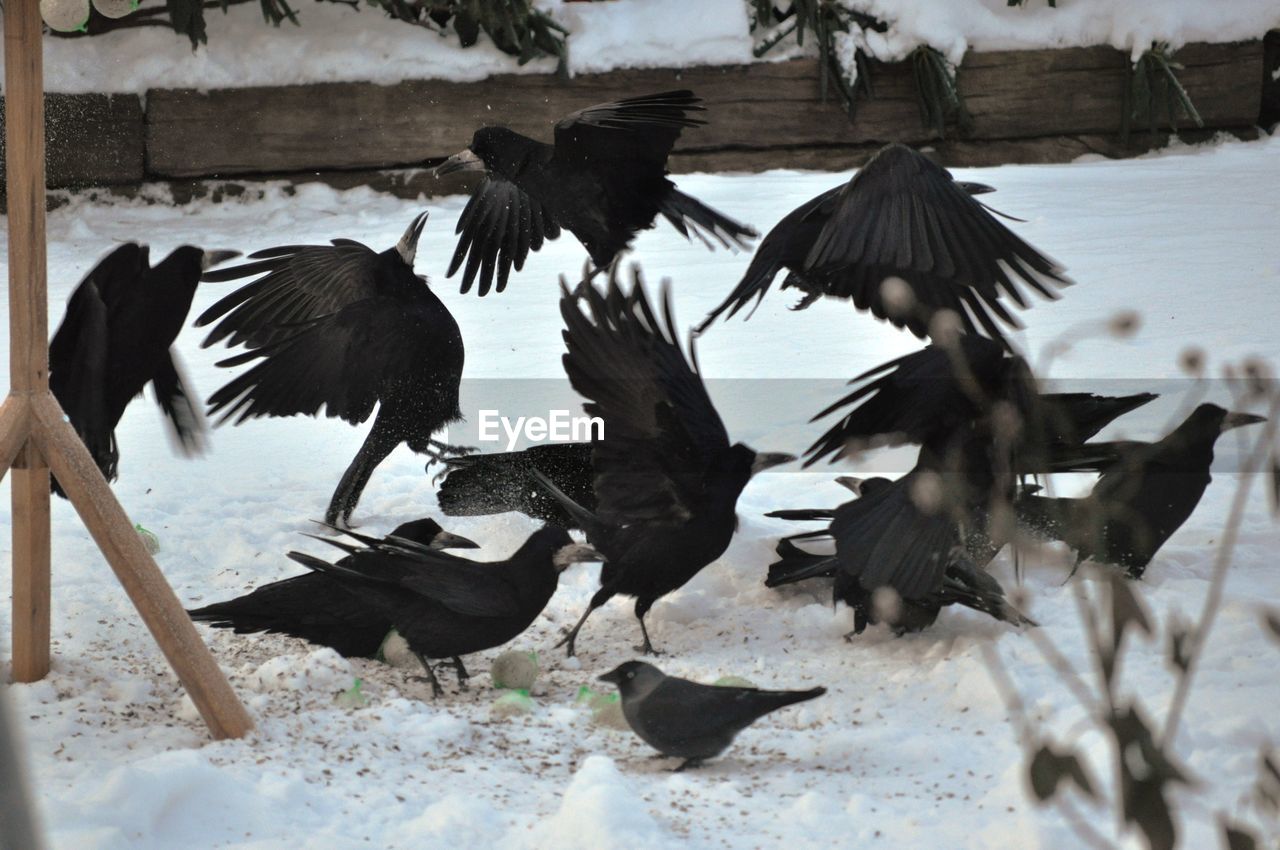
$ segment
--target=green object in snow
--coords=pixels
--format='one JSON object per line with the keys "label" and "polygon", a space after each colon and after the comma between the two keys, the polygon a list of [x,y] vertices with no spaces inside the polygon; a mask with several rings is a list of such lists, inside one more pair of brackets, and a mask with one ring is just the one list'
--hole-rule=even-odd
{"label": "green object in snow", "polygon": [[145,528],[140,524],[135,524],[135,530],[142,539],[145,547],[150,555],[154,556],[159,553],[161,547],[157,536],[151,531]]}
{"label": "green object in snow", "polygon": [[529,695],[527,691],[516,689],[505,692],[495,700],[491,707],[490,714],[495,719],[505,719],[519,715],[532,713],[537,707],[535,702]]}
{"label": "green object in snow", "polygon": [[617,692],[603,693],[594,692],[589,686],[583,685],[578,692],[576,701],[585,704],[591,713],[592,721],[595,725],[616,729],[625,730],[630,728],[622,712],[620,697]]}
{"label": "green object in snow", "polygon": [[368,699],[362,690],[362,679],[356,677],[351,688],[336,693],[333,702],[339,707],[353,709],[364,707],[368,704]]}

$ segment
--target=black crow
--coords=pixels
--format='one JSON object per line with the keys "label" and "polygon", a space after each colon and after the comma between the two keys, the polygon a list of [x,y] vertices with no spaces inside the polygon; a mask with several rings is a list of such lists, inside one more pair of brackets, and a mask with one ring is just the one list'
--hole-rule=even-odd
{"label": "black crow", "polygon": [[[129,241],[103,257],[71,294],[63,320],[49,344],[49,387],[108,482],[117,478],[119,456],[114,431],[130,401],[150,382],[156,400],[183,452],[191,455],[203,447],[206,430],[204,420],[193,401],[172,346],[186,320],[202,272],[211,265],[239,255],[232,251],[206,251],[189,245],[177,248],[153,268],[149,264],[149,247]],[[53,491],[64,496],[55,479]]]}
{"label": "black crow", "polygon": [[225,339],[229,347],[244,343],[248,351],[221,361],[219,366],[235,366],[258,361],[211,396],[209,411],[237,424],[254,417],[325,413],[354,424],[367,420],[377,403],[379,409],[368,437],[340,480],[324,516],[329,525],[346,524],[375,468],[402,442],[415,452],[433,454],[456,449],[432,439],[433,434],[461,417],[458,398],[465,348],[456,321],[422,276],[413,274],[416,247],[428,215],[425,211],[414,219],[396,246],[380,253],[350,239],[334,239],[331,246],[281,246],[250,255],[254,261],[206,275],[205,280],[224,281],[263,275],[221,299],[196,320],[199,326],[221,319],[202,345],[207,347]]}
{"label": "black crow", "polygon": [[485,176],[462,213],[456,230],[461,235],[447,273],[451,278],[467,259],[460,290],[465,293],[478,278],[478,295],[488,294],[497,270],[496,290],[503,291],[512,267],[520,271],[529,252],[539,250],[545,239],[555,239],[563,227],[584,245],[597,269],[606,269],[641,230],[649,228],[660,213],[684,236],[694,235],[710,246],[709,235],[723,245],[744,247],[757,233],[681,192],[667,176],[666,161],[682,129],[706,123],[690,114],[704,110],[694,93],[682,89],[592,106],[565,117],[554,126],[554,144],[545,144],[498,125],[476,130],[470,146],[436,167],[437,175],[462,170],[484,171]]}
{"label": "black crow", "polygon": [[955,182],[948,171],[912,149],[897,143],[882,148],[847,184],[826,191],[785,216],[762,240],[740,284],[696,329],[700,334],[721,314],[733,315],[753,301],[761,301],[779,270],[788,269],[782,288],[796,287],[805,294],[797,310],[826,295],[850,299],[856,307],[922,337],[934,334],[930,323],[940,310],[953,312],[965,330],[1006,343],[996,319],[1015,329],[1021,325],[1000,300],[1006,296],[1023,309],[1029,304],[1015,283],[1019,280],[1048,299],[1057,298],[1055,288],[1071,283],[1062,268],[1030,246],[997,220],[971,195],[992,190],[985,186]]}
{"label": "black crow", "polygon": [[1047,536],[1064,541],[1078,552],[1077,564],[1087,558],[1124,567],[1130,577],[1139,578],[1158,550],[1194,511],[1210,481],[1215,442],[1226,430],[1266,421],[1262,416],[1229,411],[1208,402],[1198,406],[1176,429],[1157,442],[1124,444],[1115,463],[1105,468],[1088,497],[1080,498],[1052,498],[1031,494],[1019,496],[1014,505],[1020,522]]}
{"label": "black crow", "polygon": [[384,619],[402,636],[425,669],[436,697],[443,693],[428,660],[451,657],[461,684],[468,676],[459,656],[502,645],[524,632],[545,607],[557,587],[559,574],[572,563],[599,560],[602,556],[587,545],[574,543],[566,530],[549,526],[534,532],[510,558],[496,562],[476,562],[438,553],[417,544],[367,540],[363,548],[321,538],[349,554],[335,565],[304,553],[290,552],[288,556],[309,569],[328,575],[342,586],[373,615]]}
{"label": "black crow", "polygon": [[[915,468],[894,482],[875,481],[860,497],[832,511],[828,530],[785,541],[767,583],[774,586],[820,575],[835,575],[834,595],[855,609],[855,634],[869,623],[887,619],[899,632],[931,624],[941,606],[958,602],[1014,623],[1026,621],[1004,601],[1003,589],[982,570],[1012,535],[1012,503],[1018,477],[1064,469],[1097,469],[1114,458],[1110,446],[1083,449],[1079,442],[1093,435],[1113,419],[1153,399],[1150,393],[1113,399],[1087,394],[1040,394],[1026,362],[985,338],[960,335],[875,368],[853,380],[860,386],[814,418],[853,406],[809,449],[807,463],[877,446],[917,442],[921,447]],[[834,540],[835,552],[825,560],[800,546],[797,541],[828,536]],[[894,604],[875,606],[877,591]]]}
{"label": "black crow", "polygon": [[596,508],[593,512],[574,502],[535,468],[531,473],[572,515],[589,540],[605,557],[600,589],[591,599],[589,607],[563,641],[569,655],[574,655],[576,636],[591,612],[616,594],[632,595],[643,636],[642,652],[654,653],[643,618],[656,600],[682,586],[725,551],[736,528],[735,506],[739,495],[754,473],[795,459],[793,455],[758,452],[740,443],[732,443],[696,368],[686,358],[676,334],[669,289],[664,286],[660,316],[650,305],[637,269],[630,294],[625,294],[612,274],[605,293],[588,284],[571,294],[565,289],[560,308],[566,324],[564,365],[572,386],[587,399],[585,411],[604,420],[603,438],[596,440],[592,452]]}
{"label": "black crow", "polygon": [[[897,634],[921,630],[933,624],[942,608],[956,603],[1015,625],[1036,625],[1008,602],[1001,584],[984,570],[996,548],[982,545],[977,553],[966,552],[963,527],[941,511],[931,511],[918,507],[913,489],[918,480],[913,473],[893,482],[883,478],[866,479],[859,491],[860,498],[829,511],[776,511],[766,515],[788,519],[830,519],[829,528],[782,538],[777,547],[778,561],[770,565],[766,586],[776,587],[819,576],[836,576],[835,598],[844,600],[855,611],[855,634],[863,631],[867,625],[884,622]],[[917,548],[934,570],[908,573],[903,569],[914,560],[898,553],[905,548]],[[835,553],[817,554],[808,545],[829,546],[834,539]]]}
{"label": "black crow", "polygon": [[590,511],[597,507],[593,486],[594,472],[591,462],[592,447],[591,443],[549,443],[518,451],[449,458],[445,461],[446,473],[436,494],[442,513],[451,516],[486,515],[516,511],[543,522],[567,528],[577,528],[576,521],[555,498],[529,476],[530,469],[538,469],[572,500]]}
{"label": "black crow", "polygon": [[[265,632],[286,634],[334,649],[345,657],[375,657],[393,625],[382,612],[372,609],[351,593],[342,581],[320,572],[310,572],[258,587],[244,596],[188,611],[192,619],[220,628],[232,628],[238,634]],[[453,548],[477,548],[477,544],[465,538],[445,532],[433,519],[423,518],[399,526],[381,540],[347,532],[352,537],[371,546],[405,546],[413,553],[421,547],[434,551]],[[340,566],[348,566],[349,556],[338,562]]]}
{"label": "black crow", "polygon": [[706,685],[665,674],[655,666],[633,659],[598,678],[618,685],[623,715],[632,729],[641,739],[664,755],[684,759],[677,771],[699,766],[705,760],[717,756],[729,747],[736,735],[763,716],[781,708],[818,697],[827,692],[822,686],[802,691],[771,691],[748,687]]}

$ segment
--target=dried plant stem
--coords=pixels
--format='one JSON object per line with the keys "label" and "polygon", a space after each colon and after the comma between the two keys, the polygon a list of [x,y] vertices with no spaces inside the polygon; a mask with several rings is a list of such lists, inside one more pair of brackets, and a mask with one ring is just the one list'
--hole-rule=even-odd
{"label": "dried plant stem", "polygon": [[1188,642],[1187,665],[1180,673],[1159,742],[1161,749],[1168,749],[1173,742],[1188,696],[1192,680],[1222,600],[1227,572],[1231,562],[1249,492],[1253,479],[1264,463],[1276,434],[1277,418],[1280,414],[1280,394],[1272,399],[1264,429],[1249,456],[1236,491],[1221,542],[1217,550],[1209,589],[1199,618]]}

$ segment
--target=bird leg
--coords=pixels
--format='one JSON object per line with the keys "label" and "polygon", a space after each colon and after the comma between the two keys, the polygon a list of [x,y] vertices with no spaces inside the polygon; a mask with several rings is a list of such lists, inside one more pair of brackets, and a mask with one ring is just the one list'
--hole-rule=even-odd
{"label": "bird leg", "polygon": [[674,768],[672,772],[677,773],[685,771],[687,769],[694,769],[702,766],[704,760],[700,758],[689,758],[682,762],[678,767]]}
{"label": "bird leg", "polygon": [[454,656],[452,660],[457,676],[460,689],[467,689],[470,676],[459,656]]}
{"label": "bird leg", "polygon": [[438,698],[444,696],[444,691],[439,683],[429,662],[418,652],[413,653],[427,674],[427,677],[411,677],[417,681],[429,681],[431,685],[433,693],[433,697]]}
{"label": "bird leg", "polygon": [[554,646],[558,647],[567,645],[566,657],[575,657],[576,653],[575,645],[577,636],[580,630],[591,613],[598,607],[594,599],[587,609],[571,630]]}
{"label": "bird leg", "polygon": [[376,419],[373,428],[343,476],[333,494],[325,515],[325,521],[328,525],[349,527],[350,516],[357,504],[362,492],[374,470],[402,441]]}
{"label": "bird leg", "polygon": [[638,598],[635,608],[637,618],[638,618],[643,638],[643,645],[633,648],[638,652],[643,654],[656,656],[661,655],[653,646],[645,626],[644,617],[650,606]]}

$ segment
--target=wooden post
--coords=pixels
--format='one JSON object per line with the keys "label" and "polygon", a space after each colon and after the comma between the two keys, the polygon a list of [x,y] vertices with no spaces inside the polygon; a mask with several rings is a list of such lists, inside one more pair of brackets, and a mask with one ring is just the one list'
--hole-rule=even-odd
{"label": "wooden post", "polygon": [[[47,310],[45,221],[45,144],[42,63],[42,27],[36,0],[10,0],[5,13],[5,127],[9,249],[10,336],[10,392],[20,396],[48,391]],[[50,610],[50,584],[49,473],[38,453],[22,451],[11,479],[13,514],[13,678],[25,682],[41,679],[49,670]]]}
{"label": "wooden post", "polygon": [[242,736],[253,728],[252,722],[103,477],[48,388],[44,141],[41,23],[36,0],[7,0],[5,8],[6,170],[8,193],[11,392],[0,409],[0,477],[12,467],[13,539],[13,675],[18,682],[41,679],[49,670],[50,536],[49,463],[57,471],[59,481],[216,739]]}

